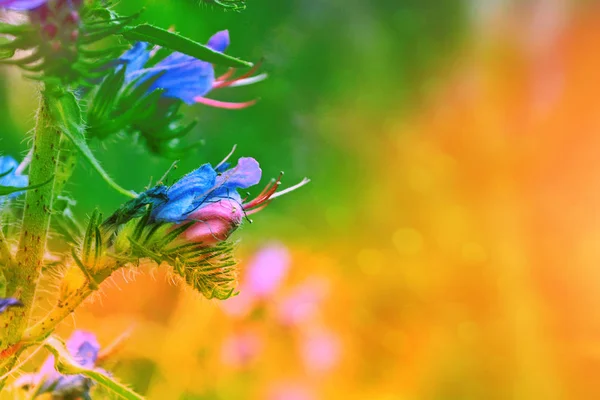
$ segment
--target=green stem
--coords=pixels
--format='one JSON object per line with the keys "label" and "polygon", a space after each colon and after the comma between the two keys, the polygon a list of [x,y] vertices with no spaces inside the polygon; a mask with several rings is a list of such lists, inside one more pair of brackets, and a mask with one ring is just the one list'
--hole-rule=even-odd
{"label": "green stem", "polygon": [[11,269],[8,278],[9,285],[7,293],[20,299],[25,307],[14,309],[12,321],[8,328],[7,346],[17,343],[26,327],[31,312],[45,253],[53,201],[54,178],[57,166],[61,133],[56,127],[49,114],[46,93],[42,92],[39,109],[37,115],[33,146],[33,155],[29,173],[30,184],[37,184],[48,181],[49,183],[27,192],[25,203],[23,220],[15,267]]}

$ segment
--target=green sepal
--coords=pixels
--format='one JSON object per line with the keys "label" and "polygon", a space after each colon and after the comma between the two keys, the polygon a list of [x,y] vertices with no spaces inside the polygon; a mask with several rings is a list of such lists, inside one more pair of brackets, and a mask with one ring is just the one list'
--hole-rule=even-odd
{"label": "green sepal", "polygon": [[124,204],[101,224],[105,228],[111,228],[113,229],[128,222],[134,218],[141,217],[147,210],[147,206],[166,202],[168,199],[166,192],[168,187],[159,185],[142,193],[136,198]]}
{"label": "green sepal", "polygon": [[0,37],[0,60],[2,60],[10,58],[14,55],[15,51],[16,50],[9,47],[2,47],[2,45],[8,44],[11,42],[8,38],[2,37]]}

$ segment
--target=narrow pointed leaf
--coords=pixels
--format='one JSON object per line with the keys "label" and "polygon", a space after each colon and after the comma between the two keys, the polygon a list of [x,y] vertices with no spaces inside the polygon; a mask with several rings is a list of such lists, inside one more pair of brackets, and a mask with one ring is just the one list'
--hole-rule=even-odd
{"label": "narrow pointed leaf", "polygon": [[204,61],[219,65],[234,67],[251,67],[252,63],[215,51],[206,46],[188,38],[161,28],[146,24],[142,24],[126,30],[121,34],[127,39],[133,41],[142,41],[174,50]]}
{"label": "narrow pointed leaf", "polygon": [[79,106],[73,94],[68,92],[57,97],[53,96],[48,96],[48,101],[50,112],[58,127],[73,143],[83,156],[109,185],[120,193],[129,197],[135,198],[136,194],[119,186],[108,174],[102,167],[87,144],[84,133],[84,129]]}
{"label": "narrow pointed leaf", "polygon": [[0,187],[0,196],[5,196],[13,193],[30,190],[38,188],[51,182],[53,178],[52,176],[52,178],[42,183],[28,186],[26,187],[1,186]]}

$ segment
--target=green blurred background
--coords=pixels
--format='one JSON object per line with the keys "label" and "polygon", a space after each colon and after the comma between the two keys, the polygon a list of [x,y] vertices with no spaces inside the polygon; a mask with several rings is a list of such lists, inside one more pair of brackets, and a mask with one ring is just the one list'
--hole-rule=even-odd
{"label": "green blurred background", "polygon": [[[258,236],[270,235],[314,239],[317,231],[320,238],[344,234],[357,225],[354,208],[360,200],[360,189],[374,172],[365,156],[376,157],[378,133],[390,118],[415,105],[435,75],[435,69],[455,48],[464,24],[463,6],[458,1],[381,1],[377,2],[343,1],[310,2],[300,1],[271,2],[251,0],[246,11],[240,13],[224,12],[217,8],[202,6],[191,0],[167,1],[134,1],[121,2],[117,10],[127,14],[146,8],[141,20],[166,28],[173,27],[184,34],[204,43],[215,31],[230,29],[232,44],[227,53],[255,61],[265,58],[262,70],[270,74],[270,80],[250,87],[226,89],[212,96],[229,101],[242,101],[260,97],[259,105],[244,110],[232,111],[196,106],[187,110],[190,120],[198,118],[199,124],[188,138],[189,143],[203,140],[204,146],[180,159],[179,175],[205,162],[218,163],[237,144],[236,156],[251,156],[260,161],[264,174],[264,182],[285,170],[284,185],[293,185],[306,175],[314,181],[310,186],[295,194],[295,199],[279,201],[255,219],[261,222],[248,229]],[[156,181],[174,160],[148,155],[143,145],[132,144],[129,138],[96,145],[98,158],[121,186],[141,191],[152,176]],[[2,87],[2,141],[3,151],[8,154],[22,153],[26,148],[23,138],[31,127],[36,101],[29,83],[21,82],[16,71],[0,76]],[[89,214],[96,206],[107,215],[125,199],[109,189],[87,165],[75,173],[70,189],[77,202],[77,215]],[[360,121],[346,121],[341,109],[360,114]]]}

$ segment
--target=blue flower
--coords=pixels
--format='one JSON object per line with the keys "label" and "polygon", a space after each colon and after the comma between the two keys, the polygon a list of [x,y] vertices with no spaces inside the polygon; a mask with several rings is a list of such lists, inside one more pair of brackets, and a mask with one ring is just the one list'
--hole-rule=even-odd
{"label": "blue flower", "polygon": [[[0,186],[25,187],[28,185],[28,177],[25,175],[21,175],[17,170],[18,166],[18,162],[13,158],[9,156],[0,157]],[[8,195],[9,198],[13,198],[24,192],[16,192]],[[0,196],[0,204],[2,204],[2,200],[4,196]]]}
{"label": "blue flower", "polygon": [[261,210],[273,199],[291,191],[307,183],[307,179],[292,187],[276,193],[279,186],[281,175],[278,179],[273,181],[253,200],[245,202],[238,193],[238,189],[245,189],[255,185],[260,181],[262,173],[259,164],[254,158],[239,158],[237,166],[227,169],[228,164],[223,162],[214,168],[209,164],[205,164],[183,177],[166,190],[166,199],[154,201],[151,216],[154,221],[179,224],[194,222],[182,235],[185,240],[192,242],[200,242],[206,245],[211,245],[227,239],[232,232],[242,223],[244,217]]}
{"label": "blue flower", "polygon": [[220,166],[216,169],[209,164],[205,164],[183,177],[169,188],[166,193],[168,200],[156,206],[152,212],[152,217],[158,221],[181,223],[187,220],[191,213],[220,201],[225,200],[239,206],[240,211],[242,200],[236,189],[245,189],[257,184],[260,180],[262,172],[257,161],[252,158],[240,158],[237,166],[219,174],[216,170],[221,171]]}
{"label": "blue flower", "polygon": [[[212,64],[178,52],[173,53],[154,65],[145,67],[154,53],[148,49],[149,45],[143,42],[136,42],[132,48],[121,56],[119,60],[125,69],[125,82],[130,83],[135,81],[138,85],[153,78],[149,91],[162,89],[164,98],[178,99],[189,105],[198,103],[221,108],[236,109],[248,107],[256,102],[254,101],[239,103],[223,102],[203,97],[214,89],[232,86],[241,86],[257,82],[266,78],[266,74],[250,77],[257,67],[240,77],[229,80],[235,70],[231,70],[221,77],[216,78],[214,68]],[[217,33],[209,39],[207,46],[215,51],[224,52],[230,43],[228,30],[224,30]]]}
{"label": "blue flower", "polygon": [[39,7],[47,3],[48,0],[0,0],[0,8],[4,8],[18,11],[22,11],[31,10]]}
{"label": "blue flower", "polygon": [[0,314],[5,312],[6,311],[10,308],[15,307],[22,307],[23,305],[19,300],[12,298],[0,298]]}
{"label": "blue flower", "polygon": [[[89,391],[93,385],[93,381],[82,375],[63,375],[55,370],[55,358],[51,354],[45,361],[38,373],[29,374],[25,375],[18,379],[15,385],[19,387],[37,387],[36,396],[47,393],[52,394],[52,398],[67,399],[75,398],[90,399]],[[66,343],[67,350],[76,362],[83,367],[88,368],[94,368],[100,351],[100,346],[94,334],[86,331],[75,331]]]}

